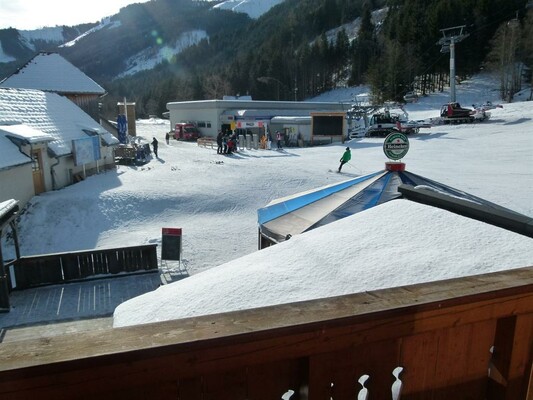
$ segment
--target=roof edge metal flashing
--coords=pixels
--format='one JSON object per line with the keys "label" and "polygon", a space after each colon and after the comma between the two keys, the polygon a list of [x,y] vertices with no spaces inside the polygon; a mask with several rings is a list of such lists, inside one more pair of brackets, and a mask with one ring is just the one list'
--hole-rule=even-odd
{"label": "roof edge metal flashing", "polygon": [[481,204],[467,200],[442,194],[425,187],[414,187],[410,185],[403,184],[398,186],[398,190],[406,199],[420,203],[436,207],[470,218],[483,222],[533,238],[533,218],[520,214],[502,207],[494,208],[489,204]]}
{"label": "roof edge metal flashing", "polygon": [[258,223],[263,224],[290,212],[294,211],[311,203],[315,202],[351,186],[370,179],[380,174],[386,173],[388,171],[380,171],[375,173],[356,178],[333,185],[325,187],[319,189],[301,196],[285,200],[276,204],[269,205],[258,210]]}

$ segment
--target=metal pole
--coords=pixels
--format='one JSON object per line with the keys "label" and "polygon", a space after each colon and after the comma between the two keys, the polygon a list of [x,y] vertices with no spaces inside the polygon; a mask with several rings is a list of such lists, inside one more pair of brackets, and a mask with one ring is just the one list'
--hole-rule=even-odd
{"label": "metal pole", "polygon": [[455,103],[456,99],[455,78],[455,44],[454,37],[451,37],[450,46],[450,101]]}
{"label": "metal pole", "polygon": [[450,51],[450,102],[456,102],[456,97],[455,80],[456,76],[455,67],[455,44],[460,42],[464,39],[470,35],[462,32],[465,26],[456,27],[441,29],[443,36],[437,43],[437,44],[442,46],[441,51],[442,53]]}

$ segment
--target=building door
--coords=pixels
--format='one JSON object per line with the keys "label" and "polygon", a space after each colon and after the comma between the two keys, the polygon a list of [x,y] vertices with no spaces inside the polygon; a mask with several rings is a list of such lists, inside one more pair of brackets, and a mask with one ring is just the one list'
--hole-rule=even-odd
{"label": "building door", "polygon": [[42,167],[42,155],[41,150],[34,150],[32,153],[32,165],[33,179],[35,195],[41,193],[45,191],[44,184],[44,179]]}

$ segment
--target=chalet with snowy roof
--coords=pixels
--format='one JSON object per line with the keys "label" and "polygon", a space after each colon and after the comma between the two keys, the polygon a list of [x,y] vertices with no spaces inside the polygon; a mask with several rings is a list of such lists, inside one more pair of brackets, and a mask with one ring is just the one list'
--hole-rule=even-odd
{"label": "chalet with snowy roof", "polygon": [[117,139],[72,102],[58,94],[36,90],[5,88],[0,88],[0,188],[0,200],[17,199],[23,205],[33,196],[42,192],[59,189],[100,171],[114,167],[113,147],[119,143]]}
{"label": "chalet with snowy roof", "polygon": [[104,89],[80,70],[60,55],[56,53],[49,53],[41,52],[34,57],[15,72],[0,82],[0,87],[7,88],[34,89],[43,91],[56,93],[69,99],[75,103],[94,119],[98,121],[98,99],[106,93]]}

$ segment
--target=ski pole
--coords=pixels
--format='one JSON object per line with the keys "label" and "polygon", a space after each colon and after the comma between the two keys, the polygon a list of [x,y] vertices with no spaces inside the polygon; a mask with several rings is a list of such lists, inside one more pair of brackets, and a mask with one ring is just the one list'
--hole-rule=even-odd
{"label": "ski pole", "polygon": [[355,168],[358,172],[362,174],[364,172],[358,168],[350,163],[346,163],[353,168]]}

